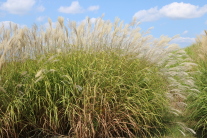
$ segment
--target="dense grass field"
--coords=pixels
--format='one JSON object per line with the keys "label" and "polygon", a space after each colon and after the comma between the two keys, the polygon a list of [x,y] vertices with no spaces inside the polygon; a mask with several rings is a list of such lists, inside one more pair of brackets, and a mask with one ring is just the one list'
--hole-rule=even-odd
{"label": "dense grass field", "polygon": [[12,25],[8,28],[0,27],[0,47],[1,51],[0,66],[0,137],[10,138],[33,137],[56,137],[63,136],[79,138],[126,137],[149,137],[157,138],[162,137],[166,138],[171,137],[204,137],[207,135],[206,124],[207,115],[206,88],[206,76],[207,58],[205,50],[207,36],[203,36],[193,45],[185,49],[181,49],[175,44],[168,43],[173,39],[163,36],[157,39],[148,34],[148,29],[145,33],[140,29],[136,21],[126,24],[118,19],[113,23],[100,18],[93,24],[88,17],[85,22],[78,23],[70,21],[64,26],[64,19],[60,16],[54,28],[49,18],[50,27],[39,27],[35,25],[31,28],[21,28]]}

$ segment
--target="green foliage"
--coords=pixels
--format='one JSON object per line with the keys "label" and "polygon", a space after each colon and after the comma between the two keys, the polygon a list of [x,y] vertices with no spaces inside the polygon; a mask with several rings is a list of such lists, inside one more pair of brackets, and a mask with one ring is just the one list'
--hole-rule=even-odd
{"label": "green foliage", "polygon": [[90,53],[83,51],[73,51],[67,54],[48,56],[41,60],[28,60],[24,62],[13,62],[6,65],[1,72],[2,77],[1,82],[3,89],[0,94],[1,96],[1,133],[5,136],[9,132],[8,136],[14,136],[19,137],[27,135],[29,136],[33,135],[37,136],[52,135],[63,135],[91,137],[113,136],[133,136],[137,135],[148,136],[152,135],[152,133],[157,134],[166,127],[167,119],[166,115],[168,111],[168,102],[165,96],[167,88],[166,82],[162,76],[158,73],[158,68],[154,65],[144,61],[135,58],[131,55],[122,55],[117,52],[102,52]]}
{"label": "green foliage", "polygon": [[188,117],[188,122],[191,127],[197,132],[197,136],[199,137],[203,137],[203,138],[207,136],[207,92],[207,63],[206,48],[205,41],[207,40],[205,35],[201,41],[199,41],[195,44],[187,48],[186,49],[187,52],[194,62],[198,64],[198,67],[194,69],[194,70],[198,72],[192,77],[194,77],[196,81],[196,85],[198,86],[198,90],[201,92],[198,95],[189,97],[189,106],[187,111]]}
{"label": "green foliage", "polygon": [[196,64],[191,62],[191,60],[184,50],[173,44],[169,44],[172,38],[162,36],[156,40],[147,32],[141,32],[137,22],[133,21],[129,24],[125,24],[117,18],[114,23],[99,18],[93,23],[88,17],[84,22],[78,23],[69,21],[67,26],[64,25],[64,19],[60,16],[54,28],[50,19],[48,28],[39,28],[35,25],[31,28],[20,28],[12,25],[8,28],[0,27],[0,48],[1,52],[0,59],[0,137],[48,137],[57,136],[82,137],[86,138],[91,137],[158,137],[170,132],[169,127],[176,125],[181,134],[185,134],[185,130],[193,131],[180,121],[186,106],[186,96],[196,95],[196,91],[198,91],[190,74]]}

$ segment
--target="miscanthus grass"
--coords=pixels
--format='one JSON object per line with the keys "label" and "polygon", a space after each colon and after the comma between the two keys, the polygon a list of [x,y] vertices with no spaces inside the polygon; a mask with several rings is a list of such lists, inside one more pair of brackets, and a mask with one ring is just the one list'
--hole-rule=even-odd
{"label": "miscanthus grass", "polygon": [[32,28],[21,28],[11,25],[10,28],[0,27],[0,43],[1,52],[0,63],[0,94],[1,98],[0,103],[0,133],[2,137],[49,137],[56,136],[85,137],[158,137],[168,131],[169,125],[180,125],[179,131],[184,134],[191,129],[186,126],[178,119],[174,119],[176,116],[181,117],[187,106],[186,101],[188,95],[197,95],[198,91],[193,79],[190,74],[194,72],[193,67],[197,65],[193,63],[187,54],[175,44],[168,44],[173,38],[162,36],[158,40],[149,35],[147,31],[142,33],[136,21],[133,21],[129,24],[125,24],[117,18],[114,23],[99,18],[93,24],[88,17],[84,22],[78,23],[71,21],[65,27],[63,18],[59,17],[55,27],[52,26],[52,22],[49,18],[49,27],[46,28],[42,27],[38,28],[35,24]]}
{"label": "miscanthus grass", "polygon": [[199,64],[198,65],[195,69],[195,71],[199,72],[195,75],[194,75],[199,92],[200,91],[199,95],[198,95],[194,97],[190,97],[191,101],[191,103],[188,109],[188,122],[194,130],[196,130],[198,137],[203,137],[203,138],[207,137],[207,92],[207,67],[207,32],[205,31],[206,34],[201,36],[197,37],[197,42],[193,45],[189,47],[186,48],[187,53],[191,56],[195,63]]}

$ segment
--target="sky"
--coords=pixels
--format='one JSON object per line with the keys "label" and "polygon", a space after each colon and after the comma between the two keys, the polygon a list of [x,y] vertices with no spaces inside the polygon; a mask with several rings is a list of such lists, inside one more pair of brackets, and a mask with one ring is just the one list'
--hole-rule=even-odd
{"label": "sky", "polygon": [[177,35],[180,35],[171,42],[181,45],[179,47],[185,47],[190,45],[194,43],[197,36],[203,34],[205,29],[207,29],[207,0],[184,0],[180,1],[170,0],[113,0],[109,1],[99,0],[0,0],[0,25],[4,24],[6,26],[11,22],[19,25],[20,26],[25,26],[30,27],[35,24],[40,25],[47,25],[48,19],[49,18],[55,23],[60,15],[66,20],[81,22],[88,16],[93,22],[98,18],[104,15],[103,19],[113,22],[116,17],[120,18],[125,23],[130,23],[134,18],[140,22],[140,27],[143,31],[147,31],[150,27],[154,28],[150,32],[156,39],[163,35],[170,37]]}

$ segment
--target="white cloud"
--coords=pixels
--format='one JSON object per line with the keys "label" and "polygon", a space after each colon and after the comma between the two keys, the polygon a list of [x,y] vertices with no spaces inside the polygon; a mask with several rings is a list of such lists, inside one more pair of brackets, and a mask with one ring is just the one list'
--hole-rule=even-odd
{"label": "white cloud", "polygon": [[96,6],[92,6],[88,7],[88,10],[91,11],[95,11],[99,9],[99,6],[97,4]]}
{"label": "white cloud", "polygon": [[156,8],[158,7],[153,7],[155,8],[152,8],[148,10],[143,10],[139,11],[136,13],[134,13],[136,14],[132,17],[135,18],[143,22],[155,21],[155,20],[159,19],[161,15],[160,14],[158,9]]}
{"label": "white cloud", "polygon": [[35,3],[35,0],[7,0],[7,1],[1,4],[0,6],[0,10],[8,11],[9,13],[16,14],[20,14],[18,15],[24,14],[30,10],[31,10],[31,9]]}
{"label": "white cloud", "polygon": [[92,18],[90,19],[91,23],[95,24],[94,23],[96,22],[97,18]]}
{"label": "white cloud", "polygon": [[202,7],[197,6],[187,3],[180,2],[182,3],[180,3],[174,2],[170,4],[162,7],[160,10],[160,13],[165,16],[170,18],[177,19],[178,19],[195,18],[200,17],[207,13],[207,5],[205,5]]}
{"label": "white cloud", "polygon": [[194,43],[195,43],[195,38],[187,37],[179,37],[174,39],[170,42],[173,43],[175,43],[180,45],[182,47],[189,46]]}
{"label": "white cloud", "polygon": [[99,9],[100,7],[98,5],[92,6],[90,6],[86,9],[85,9],[82,7],[80,5],[78,1],[73,1],[69,7],[67,7],[61,6],[58,10],[59,12],[73,14],[82,13],[86,11],[95,11]]}
{"label": "white cloud", "polygon": [[45,10],[45,7],[41,5],[42,6],[37,7],[37,11],[42,12]]}
{"label": "white cloud", "polygon": [[[97,20],[99,19],[97,18],[90,18],[90,23],[94,24],[96,21]],[[86,22],[87,20],[87,18],[83,20],[79,23],[83,22]]]}
{"label": "white cloud", "polygon": [[201,31],[201,32],[197,34],[198,37],[204,35],[206,35],[205,30]]}
{"label": "white cloud", "polygon": [[16,25],[21,28],[26,27],[26,25],[20,25],[11,21],[4,21],[0,22],[0,28],[3,24],[4,28],[8,28],[9,30],[11,24],[11,26],[12,26]]}
{"label": "white cloud", "polygon": [[11,21],[3,21],[1,22],[0,23],[0,28],[2,25],[6,28],[9,28],[11,24],[12,25],[17,25],[17,24]]}
{"label": "white cloud", "polygon": [[45,20],[47,18],[44,16],[38,16],[40,17],[36,18],[36,21],[41,22]]}
{"label": "white cloud", "polygon": [[188,30],[186,30],[181,34],[187,34],[188,32]]}
{"label": "white cloud", "polygon": [[205,5],[202,7],[197,6],[187,3],[182,3],[184,2],[178,3],[179,2],[174,2],[172,3],[164,6],[160,9],[159,9],[156,7],[146,10],[141,10],[134,14],[133,18],[135,18],[143,22],[152,21],[158,20],[159,18],[164,17],[170,18],[173,19],[182,19],[197,18],[202,16],[207,13],[207,5]]}
{"label": "white cloud", "polygon": [[66,13],[76,14],[77,13],[81,13],[85,10],[80,6],[78,1],[73,1],[69,7],[65,7],[61,6],[58,10],[59,12]]}

